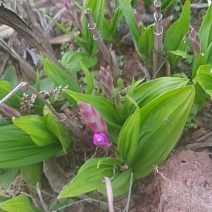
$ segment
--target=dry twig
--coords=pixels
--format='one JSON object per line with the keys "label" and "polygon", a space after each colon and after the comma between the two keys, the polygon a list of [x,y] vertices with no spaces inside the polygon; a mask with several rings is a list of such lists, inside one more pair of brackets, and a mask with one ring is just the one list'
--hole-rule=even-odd
{"label": "dry twig", "polygon": [[118,66],[115,59],[114,52],[112,57],[111,55],[104,43],[102,38],[100,32],[97,30],[96,25],[93,21],[91,14],[91,10],[90,9],[86,9],[84,13],[85,14],[88,21],[88,26],[91,31],[93,35],[93,39],[96,41],[98,46],[102,53],[104,57],[104,58],[110,67],[112,72],[112,74],[114,78],[114,80],[117,80],[119,76],[119,71]]}
{"label": "dry twig", "polygon": [[161,6],[162,4],[160,0],[156,0],[154,1],[155,11],[154,16],[155,24],[154,41],[153,58],[153,78],[154,78],[158,75],[162,65],[164,63],[163,54],[162,56],[163,48],[163,30],[162,21]]}

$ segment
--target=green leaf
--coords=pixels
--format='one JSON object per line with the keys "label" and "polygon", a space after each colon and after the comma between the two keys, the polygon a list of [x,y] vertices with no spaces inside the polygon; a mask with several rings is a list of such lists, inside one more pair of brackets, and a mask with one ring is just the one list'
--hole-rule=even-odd
{"label": "green leaf", "polygon": [[201,54],[195,55],[194,56],[192,66],[192,78],[193,80],[196,76],[198,68],[202,65],[206,65],[207,63],[205,56],[202,52]]}
{"label": "green leaf", "polygon": [[177,50],[184,36],[188,31],[189,30],[190,8],[190,0],[186,0],[181,14],[179,19],[172,24],[168,30],[165,36],[164,40],[164,44],[165,52]]}
{"label": "green leaf", "polygon": [[[119,196],[125,193],[129,190],[130,178],[130,176],[132,172],[132,171],[130,168],[125,171],[122,172],[118,171],[116,173],[114,179],[112,179],[112,187],[113,195],[114,197]],[[101,188],[100,188],[97,190],[106,196],[107,195],[106,191],[106,187],[105,183],[104,186],[102,183]]]}
{"label": "green leaf", "polygon": [[44,68],[49,78],[54,82],[56,86],[58,86],[62,85],[64,87],[68,85],[68,88],[74,91],[78,91],[79,93],[79,86],[75,79],[74,79],[67,73],[61,68],[48,59],[43,57],[41,57]]}
{"label": "green leaf", "polygon": [[175,0],[163,0],[162,3],[162,5],[161,10],[164,11],[165,10],[171,6],[177,1]]}
{"label": "green leaf", "polygon": [[[94,22],[95,23],[96,23],[97,30],[101,32],[103,24],[104,16],[104,9],[105,1],[103,0],[94,1],[92,0],[87,0],[83,6],[83,11],[87,10],[85,9],[90,9],[91,11],[91,15]],[[88,41],[88,45],[86,47],[87,53],[88,51],[89,56],[93,56],[94,55],[97,48],[97,45],[93,38],[93,36],[90,29],[89,29],[87,20],[85,16],[84,14],[82,24],[82,29],[81,31],[83,39]]]}
{"label": "green leaf", "polygon": [[81,67],[80,63],[81,61],[84,65],[85,63],[85,67],[88,68],[95,66],[97,62],[97,57],[88,57],[88,56],[85,52],[67,51],[63,56],[61,62],[63,67],[70,73],[74,71],[75,72],[81,70]]}
{"label": "green leaf", "polygon": [[201,47],[204,53],[206,53],[206,51],[209,45],[211,44],[212,40],[212,28],[211,24],[212,16],[212,4],[211,4],[206,13],[204,17],[201,25],[199,31],[199,35]]}
{"label": "green leaf", "polygon": [[[0,83],[0,99],[3,99],[13,88],[11,84],[12,83],[10,83],[6,81],[1,80]],[[16,108],[20,106],[19,103],[21,99],[21,96],[17,93],[15,93],[12,97],[8,99],[5,103],[12,107],[16,107]]]}
{"label": "green leaf", "polygon": [[186,53],[188,52],[184,51],[186,50],[187,42],[187,38],[183,38],[179,45],[177,50],[171,51],[167,51],[166,54],[168,58],[169,62],[173,69],[175,68],[182,59],[188,59],[193,57]]}
{"label": "green leaf", "polygon": [[187,86],[172,90],[161,95],[156,98],[148,104],[140,109],[140,113],[141,123],[139,141],[134,156],[132,169],[136,180],[149,174],[153,169],[154,165],[158,165],[166,159],[168,155],[175,145],[184,127],[191,109],[193,102],[195,93],[194,86]]}
{"label": "green leaf", "polygon": [[140,31],[134,15],[134,11],[131,5],[130,1],[126,0],[119,0],[119,5],[125,18],[126,22],[128,25],[134,41],[135,41],[136,46],[138,41],[138,40],[140,36]]}
{"label": "green leaf", "polygon": [[122,16],[122,12],[119,6],[117,9],[115,9],[112,19],[111,25],[111,29],[112,33],[111,31],[112,36],[114,39],[118,39],[118,26]]}
{"label": "green leaf", "polygon": [[212,65],[212,42],[211,42],[206,50],[205,55],[206,58],[208,63]]}
{"label": "green leaf", "polygon": [[[104,14],[104,10],[105,0],[101,0],[95,1],[91,0],[87,0],[83,6],[84,10],[88,8],[91,10],[92,16],[94,23],[96,23],[97,28],[101,33],[101,31],[103,24]],[[88,28],[87,25],[86,28]]]}
{"label": "green leaf", "polygon": [[19,168],[13,168],[11,169],[0,169],[0,184],[1,188],[6,189],[9,187],[16,177],[19,171]]}
{"label": "green leaf", "polygon": [[120,8],[121,7],[119,7],[115,9],[113,14],[112,17],[112,21],[108,20],[105,18],[104,17],[102,32],[101,30],[101,34],[103,38],[103,39],[107,41],[118,42],[119,38],[118,37],[118,26],[120,21],[122,17],[122,12]]}
{"label": "green leaf", "polygon": [[[43,166],[42,163],[37,163],[35,164],[29,165],[20,167],[21,173],[25,182],[29,185],[33,186],[37,186],[36,185],[38,182],[41,183],[41,179],[42,171]],[[33,188],[29,189],[32,190],[32,189]]]}
{"label": "green leaf", "polygon": [[121,157],[125,160],[128,166],[130,167],[136,150],[139,136],[140,126],[140,110],[137,108],[133,114],[127,119],[122,128],[119,135],[118,139],[117,148],[119,152]]}
{"label": "green leaf", "polygon": [[1,196],[0,197],[0,203],[1,203],[5,201],[11,199],[9,197]]}
{"label": "green leaf", "polygon": [[143,60],[148,63],[148,59],[149,60],[151,61],[152,57],[152,52],[154,45],[154,25],[151,25],[147,27],[144,31],[139,38],[138,43],[138,49],[140,53],[144,56]]}
{"label": "green leaf", "polygon": [[102,189],[102,188],[105,184],[102,180],[104,176],[108,177],[112,177],[113,175],[113,168],[114,166],[118,166],[120,165],[118,161],[112,158],[92,158],[84,162],[86,163],[82,165],[77,174],[72,181],[63,188],[59,195],[59,198],[70,197],[78,196],[79,195],[92,191]]}
{"label": "green leaf", "polygon": [[204,65],[200,66],[198,70],[197,69],[197,74],[193,81],[196,83],[198,82],[205,92],[207,92],[212,98],[212,82],[211,84],[212,80],[212,65],[208,64],[209,65]]}
{"label": "green leaf", "polygon": [[0,209],[4,211],[5,212],[41,212],[41,210],[35,207],[28,198],[28,197],[23,194],[20,194],[20,195],[11,199],[5,201],[1,203],[0,204]]}
{"label": "green leaf", "polygon": [[67,148],[69,147],[70,143],[72,140],[71,136],[69,132],[62,124],[57,121],[56,122],[56,117],[48,110],[47,110],[44,117],[46,126],[48,130],[56,136],[60,142],[62,146],[64,154],[65,153],[67,152]]}
{"label": "green leaf", "polygon": [[[129,93],[126,94],[128,95],[136,101],[140,108],[143,107],[150,102],[160,95],[161,95],[171,90],[185,86],[189,81],[189,80],[185,78],[171,77],[164,77],[156,79],[149,81],[148,81],[134,88],[133,90],[129,89]],[[126,99],[124,105],[124,114],[127,114],[126,118],[127,117],[131,114],[135,107],[128,99]]]}
{"label": "green leaf", "polygon": [[83,62],[81,60],[80,64],[84,72],[86,77],[87,87],[87,92],[85,93],[90,94],[91,94],[93,90],[93,78],[90,72]]}
{"label": "green leaf", "polygon": [[195,85],[195,93],[194,106],[192,107],[197,107],[198,112],[199,111],[202,111],[205,105],[205,102],[208,97],[208,95],[205,91],[200,85],[201,84],[197,83]]}
{"label": "green leaf", "polygon": [[7,67],[5,71],[5,73],[3,77],[3,80],[8,81],[12,84],[13,88],[14,87],[18,84],[18,79],[16,71],[14,66],[11,65]]}
{"label": "green leaf", "polygon": [[13,121],[14,124],[19,127],[28,134],[37,146],[45,146],[53,144],[55,144],[59,141],[57,139],[52,132],[48,129],[46,125],[45,118],[37,115],[29,115],[27,116],[23,116],[19,118],[14,118]]}
{"label": "green leaf", "polygon": [[47,159],[51,157],[61,151],[61,145],[52,144],[49,146],[40,147],[35,144],[32,140],[29,135],[28,135],[22,130],[14,125],[9,125],[1,127],[0,128],[0,168],[11,168],[34,164]]}
{"label": "green leaf", "polygon": [[63,28],[63,25],[49,17],[47,17],[51,19],[62,32],[69,35],[88,53],[89,53],[89,49],[88,51],[87,47],[90,46],[89,41],[83,38],[78,36],[73,33],[72,34],[68,28],[67,30],[64,26]]}
{"label": "green leaf", "polygon": [[181,58],[186,59],[191,58],[191,57],[186,51],[178,50],[180,49],[174,51],[170,51],[168,52],[176,56],[180,56]]}
{"label": "green leaf", "polygon": [[116,128],[121,128],[120,123],[120,119],[116,110],[113,104],[107,99],[103,97],[99,96],[91,95],[87,94],[83,94],[67,90],[66,93],[76,101],[78,102],[79,101],[88,103],[92,105],[100,114],[103,118],[105,122],[106,122],[110,125]]}

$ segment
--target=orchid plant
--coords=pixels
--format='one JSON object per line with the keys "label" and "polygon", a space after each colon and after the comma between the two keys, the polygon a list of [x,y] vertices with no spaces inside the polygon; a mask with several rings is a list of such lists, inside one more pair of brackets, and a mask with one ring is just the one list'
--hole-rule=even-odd
{"label": "orchid plant", "polygon": [[[161,164],[167,157],[176,144],[183,130],[193,105],[203,103],[206,96],[211,95],[211,86],[208,82],[212,80],[211,70],[212,66],[210,53],[212,48],[211,25],[212,5],[208,9],[198,33],[191,29],[190,34],[193,51],[191,77],[185,77],[181,75],[164,77],[148,80],[140,79],[132,81],[131,85],[125,86],[115,63],[115,59],[104,44],[102,39],[113,42],[117,39],[119,22],[124,16],[131,32],[135,47],[142,61],[149,69],[154,62],[152,58],[155,39],[164,33],[156,32],[156,28],[160,23],[160,14],[157,18],[155,12],[155,24],[142,29],[141,34],[134,12],[135,1],[118,0],[114,10],[111,22],[104,17],[105,0],[97,1],[87,0],[82,7],[78,4],[73,5],[65,1],[65,7],[69,12],[69,16],[80,32],[80,36],[77,36],[58,23],[56,23],[60,28],[78,42],[81,51],[72,51],[64,54],[61,61],[61,65],[56,64],[49,59],[41,56],[43,67],[48,77],[46,82],[52,82],[56,88],[48,91],[40,89],[42,80],[37,75],[37,81],[34,87],[24,83],[13,90],[12,85],[6,81],[0,81],[0,100],[1,110],[8,119],[1,122],[0,132],[0,168],[4,169],[20,167],[24,177],[29,176],[22,170],[30,169],[33,182],[40,180],[39,176],[35,175],[36,170],[40,170],[41,162],[53,157],[68,154],[72,149],[72,143],[77,142],[88,143],[100,152],[87,159],[74,177],[60,192],[58,198],[75,197],[96,190],[106,195],[108,189],[105,185],[105,178],[110,179],[113,195],[118,196],[127,192],[133,182],[146,176],[152,172],[155,166]],[[184,59],[189,58],[186,50],[189,44],[188,39],[189,33],[190,1],[187,0],[180,16],[171,26],[165,34],[164,43],[163,59],[170,65],[171,69],[175,67]],[[41,211],[28,205],[28,199],[21,195],[15,198],[7,200],[0,204],[0,209],[9,211],[9,205],[24,202],[28,211]],[[95,54],[98,47],[102,51],[109,67],[102,66],[97,70],[98,74],[94,76],[90,68],[97,64],[98,60]],[[73,117],[59,112],[52,106],[57,101],[62,102],[62,109],[68,108],[75,112]],[[157,6],[158,14],[173,4],[175,1],[163,1],[163,5]],[[85,10],[86,12],[81,21],[77,20],[79,15],[76,11],[76,7]],[[23,95],[19,90],[26,86],[34,95],[27,94]],[[77,73],[80,69],[83,73],[83,83],[77,82]],[[94,11],[92,19],[90,15]],[[86,131],[82,126],[86,125]]]}

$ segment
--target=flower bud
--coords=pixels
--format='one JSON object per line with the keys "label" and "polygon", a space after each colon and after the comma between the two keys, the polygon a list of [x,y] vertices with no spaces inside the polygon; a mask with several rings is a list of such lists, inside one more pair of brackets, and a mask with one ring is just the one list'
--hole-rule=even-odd
{"label": "flower bud", "polygon": [[100,78],[102,86],[106,96],[108,99],[112,99],[113,95],[114,86],[113,85],[113,79],[111,75],[108,70],[107,70],[103,67],[101,67],[100,70]]}
{"label": "flower bud", "polygon": [[99,133],[94,133],[93,140],[94,145],[99,148],[106,150],[107,149],[111,146],[111,143],[110,143],[108,138],[106,134],[101,132]]}
{"label": "flower bud", "polygon": [[134,15],[137,22],[138,23],[139,23],[141,19],[140,14],[136,11],[138,10],[134,9]]}
{"label": "flower bud", "polygon": [[194,52],[194,54],[199,54],[201,53],[200,42],[199,37],[195,30],[193,29],[191,29],[190,34],[192,48]]}
{"label": "flower bud", "polygon": [[107,126],[105,122],[101,116],[98,112],[94,107],[87,103],[82,102],[78,102],[78,105],[80,109],[80,113],[86,124],[92,131],[97,133],[98,132],[103,132],[107,134],[108,132]]}
{"label": "flower bud", "polygon": [[15,109],[3,103],[2,103],[1,107],[6,115],[10,118],[14,117],[18,118],[16,117],[21,117],[21,114]]}

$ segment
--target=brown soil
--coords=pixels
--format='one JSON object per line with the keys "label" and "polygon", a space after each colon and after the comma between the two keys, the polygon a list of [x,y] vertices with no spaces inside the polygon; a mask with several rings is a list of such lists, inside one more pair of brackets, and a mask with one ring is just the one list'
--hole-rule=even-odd
{"label": "brown soil", "polygon": [[166,161],[159,169],[158,180],[159,178],[161,192],[160,197],[160,201],[159,205],[158,210],[162,212],[188,211],[197,212],[207,212],[212,211],[212,161],[207,150],[200,152],[195,152],[188,150],[182,150],[184,151],[177,152]]}

